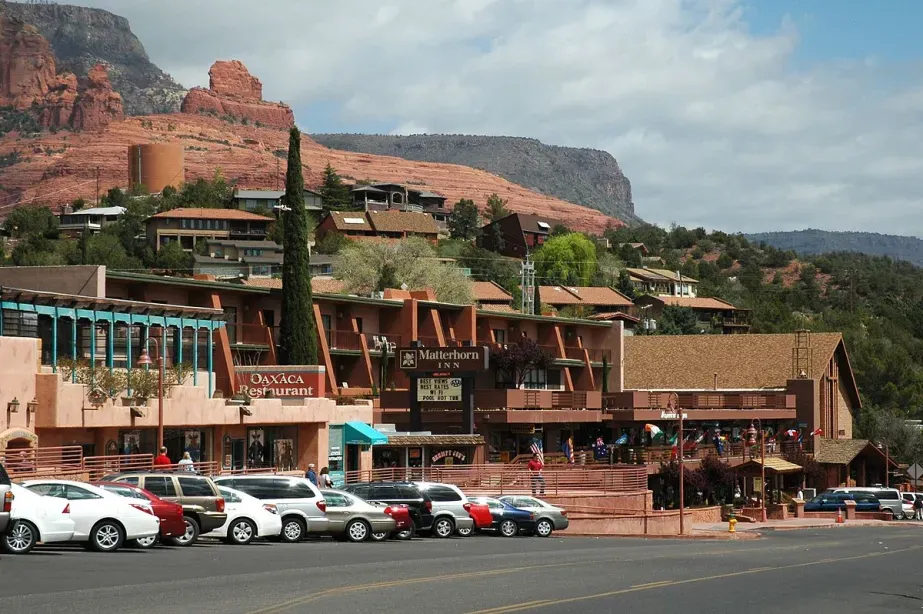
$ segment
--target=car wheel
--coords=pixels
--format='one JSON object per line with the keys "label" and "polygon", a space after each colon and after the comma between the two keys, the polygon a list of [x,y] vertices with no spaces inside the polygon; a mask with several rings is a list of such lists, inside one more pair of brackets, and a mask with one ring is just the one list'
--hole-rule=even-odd
{"label": "car wheel", "polygon": [[410,528],[399,532],[394,536],[400,540],[409,540],[413,538],[416,533],[416,524],[414,523]]}
{"label": "car wheel", "polygon": [[149,549],[154,547],[160,542],[159,534],[148,537],[134,539],[129,541],[129,546],[144,549]]}
{"label": "car wheel", "polygon": [[125,533],[121,526],[110,520],[105,520],[96,524],[91,530],[89,544],[92,550],[99,552],[112,552],[117,550],[124,544]]}
{"label": "car wheel", "polygon": [[193,545],[198,539],[200,529],[197,521],[193,518],[189,516],[184,516],[183,518],[186,530],[182,536],[175,537],[171,538],[171,543],[177,546],[185,547]]}
{"label": "car wheel", "polygon": [[283,519],[283,525],[281,535],[281,537],[284,542],[293,543],[301,541],[305,537],[306,531],[306,523],[301,519],[295,516],[291,516]]}
{"label": "car wheel", "polygon": [[904,520],[906,517],[903,511],[902,511],[895,514],[893,514],[895,519],[898,520]]}
{"label": "car wheel", "polygon": [[443,517],[436,520],[432,530],[435,537],[440,538],[450,538],[455,531],[455,523],[451,518]]}
{"label": "car wheel", "polygon": [[256,527],[252,521],[246,518],[239,518],[233,522],[228,531],[226,541],[231,544],[240,545],[247,545],[253,540],[257,533]]}
{"label": "car wheel", "polygon": [[354,520],[346,526],[345,534],[348,540],[352,542],[361,542],[367,540],[371,533],[371,529],[365,521],[361,520]]}
{"label": "car wheel", "polygon": [[519,530],[518,525],[515,521],[509,520],[505,520],[500,523],[499,530],[500,534],[506,537],[514,537],[518,534]]}
{"label": "car wheel", "polygon": [[468,537],[472,535],[473,533],[473,528],[471,527],[467,527],[465,528],[461,528],[457,529],[457,534],[462,537]]}
{"label": "car wheel", "polygon": [[370,541],[378,542],[382,542],[387,540],[390,535],[389,532],[379,532],[377,533],[372,533],[370,536]]}
{"label": "car wheel", "polygon": [[3,536],[2,542],[2,547],[3,551],[9,554],[27,554],[32,550],[38,541],[39,534],[37,528],[30,522],[23,520],[16,520],[10,528],[7,534]]}
{"label": "car wheel", "polygon": [[541,519],[536,525],[535,534],[541,537],[547,537],[551,535],[553,531],[553,525],[550,520],[546,519]]}

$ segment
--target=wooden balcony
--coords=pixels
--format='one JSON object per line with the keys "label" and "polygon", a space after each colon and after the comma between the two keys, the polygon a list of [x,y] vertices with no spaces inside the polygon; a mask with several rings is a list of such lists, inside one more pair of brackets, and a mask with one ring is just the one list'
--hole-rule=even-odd
{"label": "wooden balcony", "polygon": [[[475,409],[482,410],[597,410],[602,409],[602,393],[595,391],[576,391],[572,392],[545,390],[501,389],[482,389],[475,391]],[[408,390],[382,390],[380,396],[380,408],[385,409],[404,409],[410,406],[410,394]],[[439,405],[448,409],[461,409],[461,403]]]}
{"label": "wooden balcony", "polygon": [[[777,419],[795,419],[796,405],[795,396],[781,391],[705,391],[701,392],[678,392],[678,405],[690,420],[735,419],[745,420],[754,418]],[[645,420],[674,419],[668,415],[676,412],[668,407],[672,393],[667,392],[635,391],[626,391],[618,393],[607,393],[603,395],[603,408],[616,420]]]}

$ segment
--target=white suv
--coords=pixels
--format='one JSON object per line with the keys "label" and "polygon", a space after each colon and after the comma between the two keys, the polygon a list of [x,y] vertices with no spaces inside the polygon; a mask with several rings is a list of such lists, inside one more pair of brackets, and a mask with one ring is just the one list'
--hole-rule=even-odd
{"label": "white suv", "polygon": [[465,494],[456,485],[430,482],[413,482],[416,487],[427,494],[432,499],[432,513],[434,517],[432,533],[435,537],[444,538],[449,537],[456,532],[462,536],[469,536],[473,532],[474,522],[469,513],[470,504]]}
{"label": "white suv", "polygon": [[299,542],[309,533],[320,534],[328,531],[328,520],[326,516],[326,502],[317,488],[308,479],[288,476],[253,475],[251,476],[229,476],[217,477],[213,479],[216,484],[241,491],[265,503],[274,504],[282,521],[281,540],[288,542]]}

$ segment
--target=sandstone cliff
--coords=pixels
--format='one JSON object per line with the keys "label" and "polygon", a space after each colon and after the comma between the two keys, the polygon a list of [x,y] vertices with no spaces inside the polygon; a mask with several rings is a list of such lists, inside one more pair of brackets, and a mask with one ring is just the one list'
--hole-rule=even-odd
{"label": "sandstone cliff", "polygon": [[286,130],[294,126],[294,116],[290,107],[281,103],[270,103],[262,100],[262,83],[252,75],[240,61],[218,61],[213,64],[209,72],[210,80],[209,89],[193,88],[187,94],[181,106],[181,112],[189,114],[209,114],[217,116],[226,116],[242,122]]}
{"label": "sandstone cliff", "polygon": [[311,137],[318,142],[331,148],[360,153],[395,156],[409,160],[458,164],[483,169],[539,192],[601,211],[630,223],[641,222],[635,212],[629,180],[623,173],[614,157],[607,152],[592,149],[550,146],[533,139],[522,138],[455,135],[416,135],[408,136],[341,134],[316,134]]}
{"label": "sandstone cliff", "polygon": [[33,25],[49,42],[57,62],[58,72],[68,72],[78,75],[87,75],[94,66],[101,63],[108,66],[113,89],[122,95],[125,113],[131,115],[177,112],[186,90],[150,61],[142,44],[132,32],[127,19],[103,10],[62,4],[27,4],[0,1],[0,13]]}

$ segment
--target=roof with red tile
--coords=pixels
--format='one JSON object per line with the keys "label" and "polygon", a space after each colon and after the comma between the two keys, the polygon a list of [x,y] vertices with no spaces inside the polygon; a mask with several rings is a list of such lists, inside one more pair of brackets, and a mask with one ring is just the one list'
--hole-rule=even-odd
{"label": "roof with red tile", "polygon": [[[313,292],[329,294],[342,294],[345,290],[345,281],[328,278],[318,278],[316,277],[311,279]],[[251,278],[243,280],[243,284],[248,286],[275,289],[282,289],[282,279],[278,278]]]}
{"label": "roof with red tile", "polygon": [[472,284],[473,297],[476,302],[511,302],[513,297],[503,288],[494,282],[488,281],[474,281]]}
{"label": "roof with red tile", "polygon": [[540,301],[544,304],[555,306],[562,305],[582,305],[602,307],[613,306],[629,307],[633,304],[629,298],[613,289],[606,287],[544,286],[540,286]]}
{"label": "roof with red tile", "polygon": [[665,305],[704,310],[736,310],[737,308],[732,304],[716,298],[706,297],[689,297],[667,296],[657,296],[649,298],[661,302]]}
{"label": "roof with red tile", "polygon": [[429,213],[397,211],[371,211],[366,214],[369,221],[376,232],[404,232],[416,234],[425,234],[438,235],[440,231],[433,217]]}
{"label": "roof with red tile", "polygon": [[212,219],[242,221],[260,221],[267,222],[272,220],[270,218],[246,211],[234,209],[200,208],[178,208],[152,215],[150,219]]}

